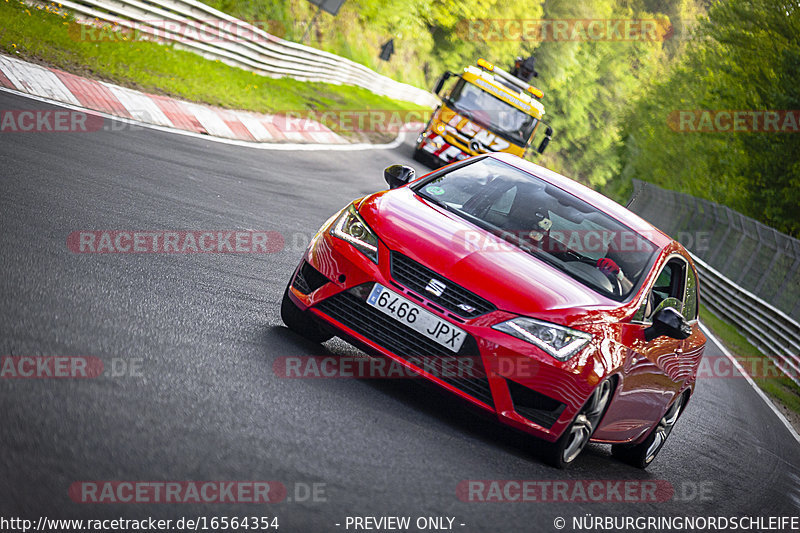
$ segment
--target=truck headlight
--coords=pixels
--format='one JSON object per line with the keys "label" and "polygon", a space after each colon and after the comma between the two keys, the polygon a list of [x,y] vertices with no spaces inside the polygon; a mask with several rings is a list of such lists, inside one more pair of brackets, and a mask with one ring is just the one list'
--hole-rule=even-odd
{"label": "truck headlight", "polygon": [[363,220],[356,210],[352,203],[348,208],[344,209],[334,223],[330,231],[331,235],[341,239],[351,244],[372,261],[377,264],[378,262],[378,240],[375,234]]}
{"label": "truck headlight", "polygon": [[492,328],[503,332],[535,345],[540,348],[559,361],[567,361],[581,350],[593,338],[590,334],[547,322],[525,317],[519,317],[494,325]]}

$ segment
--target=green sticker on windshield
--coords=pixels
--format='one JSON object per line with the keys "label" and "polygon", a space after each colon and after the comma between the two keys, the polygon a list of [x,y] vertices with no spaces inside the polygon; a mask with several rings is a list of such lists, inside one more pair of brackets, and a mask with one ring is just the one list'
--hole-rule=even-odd
{"label": "green sticker on windshield", "polygon": [[441,195],[445,193],[444,189],[438,186],[430,186],[425,189],[425,190],[431,194],[437,196]]}

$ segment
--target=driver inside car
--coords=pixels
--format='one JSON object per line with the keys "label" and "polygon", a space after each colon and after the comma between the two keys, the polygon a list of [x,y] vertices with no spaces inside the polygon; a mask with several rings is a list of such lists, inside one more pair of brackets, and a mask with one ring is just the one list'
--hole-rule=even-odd
{"label": "driver inside car", "polygon": [[616,261],[609,257],[601,257],[596,262],[595,266],[608,277],[615,277],[619,282],[622,289],[622,293],[628,292],[633,286],[632,282],[626,276]]}

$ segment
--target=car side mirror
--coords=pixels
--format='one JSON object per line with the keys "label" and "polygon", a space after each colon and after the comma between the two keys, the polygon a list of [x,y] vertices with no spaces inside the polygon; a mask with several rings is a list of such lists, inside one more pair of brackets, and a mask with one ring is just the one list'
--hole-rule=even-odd
{"label": "car side mirror", "polygon": [[545,137],[538,146],[537,151],[540,155],[543,153],[549,144],[553,133],[552,127],[548,126],[545,132]]}
{"label": "car side mirror", "polygon": [[687,339],[692,333],[692,327],[681,313],[672,307],[665,307],[659,311],[654,315],[652,325],[644,330],[645,340],[648,342],[660,336],[667,336],[674,339]]}
{"label": "car side mirror", "polygon": [[404,165],[396,164],[385,168],[384,173],[384,178],[391,189],[394,189],[402,186],[413,180],[415,176],[415,170],[411,167]]}
{"label": "car side mirror", "polygon": [[442,89],[446,81],[452,76],[452,72],[445,72],[438,80],[434,88],[433,93],[438,96]]}

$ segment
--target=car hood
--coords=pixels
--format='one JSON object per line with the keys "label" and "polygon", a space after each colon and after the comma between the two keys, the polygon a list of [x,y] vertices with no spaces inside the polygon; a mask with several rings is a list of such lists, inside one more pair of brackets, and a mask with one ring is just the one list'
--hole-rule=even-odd
{"label": "car hood", "polygon": [[401,253],[427,266],[447,279],[472,291],[494,304],[498,309],[517,314],[538,317],[567,325],[585,320],[587,312],[617,309],[621,304],[603,296],[547,263],[483,230],[460,217],[418,196],[408,187],[367,196],[359,205],[360,214],[388,248]]}

